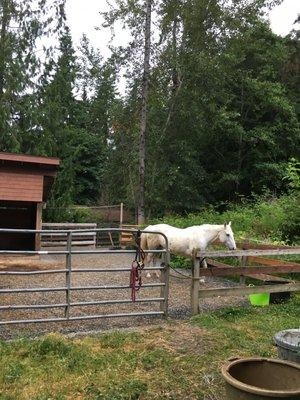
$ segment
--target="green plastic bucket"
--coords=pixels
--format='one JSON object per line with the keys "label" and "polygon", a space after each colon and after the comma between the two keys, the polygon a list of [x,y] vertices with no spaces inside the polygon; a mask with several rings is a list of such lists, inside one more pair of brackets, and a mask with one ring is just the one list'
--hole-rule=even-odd
{"label": "green plastic bucket", "polygon": [[270,301],[270,294],[268,293],[258,293],[260,294],[255,294],[249,295],[249,297],[251,305],[256,306],[268,306]]}
{"label": "green plastic bucket", "polygon": [[[269,305],[270,301],[270,294],[268,293],[256,293],[258,294],[253,294],[249,295],[249,298],[251,305],[256,306],[265,306]],[[254,285],[253,284],[249,284],[248,287],[254,287]]]}
{"label": "green plastic bucket", "polygon": [[[250,303],[254,306],[261,306],[259,307],[268,306],[270,303],[270,293],[258,293],[254,294],[250,294],[249,297]],[[249,287],[254,287],[254,285],[249,285]]]}

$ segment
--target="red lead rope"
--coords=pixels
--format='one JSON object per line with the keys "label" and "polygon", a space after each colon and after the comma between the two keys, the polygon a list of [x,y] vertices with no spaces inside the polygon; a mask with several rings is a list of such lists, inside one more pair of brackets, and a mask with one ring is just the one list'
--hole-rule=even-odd
{"label": "red lead rope", "polygon": [[141,233],[142,232],[138,231],[136,237],[135,235],[136,245],[136,252],[135,259],[132,263],[131,271],[130,276],[130,280],[131,296],[132,302],[136,302],[136,295],[137,293],[140,289],[142,285],[142,276],[141,274],[144,267],[144,253],[140,246],[140,241]]}
{"label": "red lead rope", "polygon": [[140,289],[142,284],[142,280],[141,273],[143,265],[136,261],[133,261],[130,276],[131,298],[134,303],[136,300],[136,294]]}

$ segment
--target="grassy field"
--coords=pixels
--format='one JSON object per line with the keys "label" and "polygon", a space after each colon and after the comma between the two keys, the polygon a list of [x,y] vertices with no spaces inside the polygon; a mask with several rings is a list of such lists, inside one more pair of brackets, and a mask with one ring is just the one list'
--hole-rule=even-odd
{"label": "grassy field", "polygon": [[223,361],[232,356],[259,356],[276,357],[276,350],[272,343],[272,337],[278,330],[299,327],[300,321],[300,298],[298,294],[287,304],[270,306],[266,308],[227,308],[217,312],[202,314],[184,322],[171,320],[160,325],[137,330],[133,332],[113,332],[71,340],[57,334],[50,334],[36,340],[22,339],[11,342],[0,342],[0,400],[55,400],[78,399],[95,400],[181,399],[224,400],[223,384],[219,371]]}

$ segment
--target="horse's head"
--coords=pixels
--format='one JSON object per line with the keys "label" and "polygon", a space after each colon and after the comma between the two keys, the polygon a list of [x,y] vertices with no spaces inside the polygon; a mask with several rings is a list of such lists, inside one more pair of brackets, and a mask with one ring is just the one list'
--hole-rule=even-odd
{"label": "horse's head", "polygon": [[227,246],[229,250],[234,250],[236,249],[236,245],[233,232],[231,228],[231,222],[227,223],[224,224],[224,228],[220,231],[219,236],[219,240]]}

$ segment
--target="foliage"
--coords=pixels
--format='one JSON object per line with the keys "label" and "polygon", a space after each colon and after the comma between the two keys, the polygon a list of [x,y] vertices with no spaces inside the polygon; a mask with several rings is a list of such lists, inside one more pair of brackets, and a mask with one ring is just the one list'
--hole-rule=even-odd
{"label": "foliage", "polygon": [[278,198],[271,198],[267,192],[264,196],[256,198],[253,202],[247,203],[240,205],[231,205],[227,211],[219,212],[213,208],[203,209],[200,213],[194,214],[192,213],[185,216],[175,215],[170,215],[160,219],[154,219],[151,223],[157,223],[162,222],[182,228],[194,225],[200,225],[205,223],[216,224],[222,224],[226,222],[232,221],[232,226],[236,239],[242,239],[257,240],[271,242],[299,243],[300,222],[299,203],[299,195],[295,194],[285,195]]}
{"label": "foliage", "polygon": [[[39,84],[39,77],[44,67],[42,60],[50,60],[52,53],[53,47],[43,48],[42,40],[51,35],[54,40],[60,33],[65,21],[64,5],[66,0],[40,0],[36,1],[8,0],[2,0],[0,8],[0,24],[1,28],[0,35],[0,151],[29,152],[37,152],[43,154],[44,150],[42,144],[38,142],[43,139],[43,132],[38,122],[39,115],[37,91]],[[32,142],[36,143],[32,149]]]}
{"label": "foliage", "polygon": [[[158,35],[153,35],[146,142],[145,203],[147,219],[170,213],[198,215],[205,207],[205,217],[209,220],[233,216],[239,232],[294,242],[299,224],[293,210],[299,189],[299,151],[300,139],[299,116],[299,32],[296,28],[284,38],[273,33],[266,18],[268,9],[280,2],[271,0],[231,2],[202,0],[152,0],[154,21]],[[111,29],[120,21],[132,36],[127,47],[111,47],[111,57],[105,60],[100,52],[91,46],[87,38],[83,36],[79,49],[74,49],[64,10],[65,0],[42,0],[36,1],[2,0],[0,11],[0,120],[1,150],[61,157],[61,167],[48,204],[47,219],[60,221],[78,218],[65,212],[72,204],[91,205],[123,202],[133,211],[137,205],[139,120],[141,105],[143,30],[145,19],[145,1],[118,0],[110,11],[104,15],[105,23],[98,30]],[[231,203],[238,204],[241,198],[250,202],[267,191],[280,198],[273,212],[267,204],[248,209],[245,216]],[[126,76],[126,93],[121,96],[117,89],[118,78]],[[52,35],[53,47],[39,48],[43,38]],[[214,210],[228,210],[228,214],[215,216]],[[268,217],[278,212],[275,223]],[[265,216],[265,220],[256,223],[253,219]],[[189,216],[190,222],[203,219]],[[284,198],[290,192],[291,204]]]}
{"label": "foliage", "polygon": [[287,163],[286,174],[284,177],[288,182],[291,190],[292,191],[297,193],[300,189],[300,162],[298,162],[295,158],[291,158],[289,162]]}
{"label": "foliage", "polygon": [[[146,188],[147,206],[149,213],[162,214],[170,210],[180,213],[198,210],[205,204],[216,204],[222,201],[237,201],[240,196],[263,193],[265,188],[280,194],[287,189],[283,167],[291,156],[296,156],[300,135],[295,99],[289,90],[292,86],[288,77],[296,73],[286,70],[292,59],[297,68],[297,52],[294,38],[280,38],[273,33],[263,16],[270,2],[243,2],[238,6],[229,6],[223,2],[171,0],[167,2],[155,1],[160,33],[159,40],[154,46],[153,56],[155,60],[152,70],[149,112],[149,132],[147,141]],[[115,141],[119,165],[126,164],[130,170],[136,171],[136,149],[130,160],[123,148],[137,149],[137,125],[141,99],[139,87],[141,72],[140,62],[141,56],[137,48],[141,38],[141,16],[143,12],[142,2],[121,1],[107,16],[106,24],[112,27],[116,20],[121,20],[131,31],[133,40],[128,47],[115,49],[115,56],[125,62],[129,85],[125,100],[128,105],[113,136],[123,139]],[[115,172],[114,179],[121,181],[134,193],[137,186],[137,177],[129,172],[125,178],[122,170]],[[137,197],[133,194],[128,200],[135,207]],[[128,125],[128,110],[133,117]]]}
{"label": "foliage", "polygon": [[51,205],[46,208],[44,215],[44,220],[48,222],[49,221],[61,222],[80,223],[94,223],[98,221],[93,214],[88,208],[82,207],[55,207],[51,207]]}

